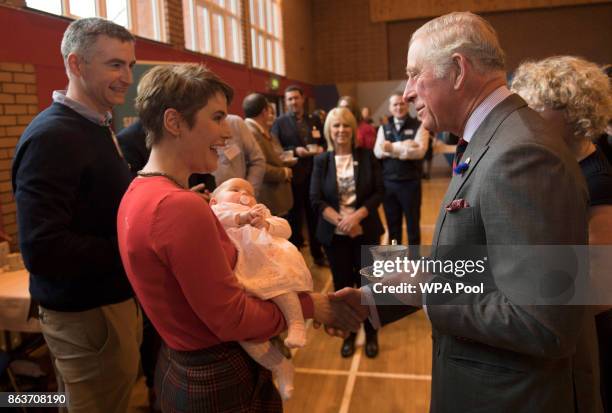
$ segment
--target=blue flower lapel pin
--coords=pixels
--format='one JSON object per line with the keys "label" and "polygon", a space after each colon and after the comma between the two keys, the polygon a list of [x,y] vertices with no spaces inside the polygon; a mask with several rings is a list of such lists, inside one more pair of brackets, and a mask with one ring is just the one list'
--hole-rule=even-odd
{"label": "blue flower lapel pin", "polygon": [[458,175],[462,175],[464,172],[468,170],[471,159],[469,156],[464,162],[460,162],[458,165],[457,164],[453,170],[454,174]]}

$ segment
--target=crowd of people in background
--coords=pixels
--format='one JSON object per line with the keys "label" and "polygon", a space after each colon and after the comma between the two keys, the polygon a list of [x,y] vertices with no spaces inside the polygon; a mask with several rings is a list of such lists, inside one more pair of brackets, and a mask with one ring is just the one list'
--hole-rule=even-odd
{"label": "crowd of people in background", "polygon": [[[283,400],[292,396],[292,371],[281,354],[248,342],[269,340],[293,325],[285,345],[303,346],[303,318],[312,318],[343,337],[340,355],[353,356],[357,329],[365,326],[365,356],[375,358],[379,352],[377,329],[426,304],[422,301],[399,309],[360,305],[360,277],[362,245],[378,245],[385,230],[378,211],[384,210],[388,243],[407,244],[413,257],[419,257],[422,178],[430,176],[435,133],[446,131],[460,135],[451,186],[476,205],[460,214],[443,204],[434,243],[527,243],[612,244],[612,173],[609,136],[612,113],[610,81],[597,65],[575,57],[557,57],[522,64],[516,71],[510,90],[506,87],[503,52],[489,23],[470,13],[455,13],[426,23],[411,39],[406,90],[388,96],[389,117],[376,127],[368,107],[360,108],[353,96],[341,96],[335,109],[308,114],[303,88],[291,85],[284,90],[284,112],[276,118],[276,106],[262,94],[252,92],[241,101],[244,117],[227,113],[234,89],[201,64],[160,65],[150,70],[139,83],[136,103],[139,120],[116,136],[110,127],[112,107],[124,102],[136,57],[133,37],[125,28],[99,18],[78,19],[67,28],[61,47],[69,82],[67,91],[54,91],[53,103],[32,121],[18,143],[13,168],[13,184],[18,210],[20,244],[26,266],[31,274],[30,293],[39,306],[42,331],[57,369],[58,385],[70,393],[70,412],[125,412],[141,359],[155,406],[165,411],[282,411],[282,402],[267,366],[276,373]],[[446,311],[443,306],[427,308],[434,330],[434,379],[431,411],[448,411],[453,402],[467,411],[479,404],[469,394],[480,389],[476,378],[462,378],[447,360],[461,353],[521,370],[523,379],[507,384],[489,381],[502,410],[520,411],[521,400],[537,411],[600,411],[612,408],[612,312],[609,307],[589,309],[586,318],[599,342],[582,342],[571,328],[582,326],[582,314],[563,315],[553,307],[530,311],[506,304],[503,314]],[[265,295],[258,288],[244,289],[249,263],[241,263],[240,253],[273,225],[274,235],[311,256],[313,264],[331,269],[336,298],[313,292],[307,280]],[[427,54],[426,49],[450,47],[446,33],[465,37],[467,46],[456,49],[450,66]],[[538,172],[558,180],[561,190],[534,187]],[[573,366],[583,366],[588,382],[574,383]],[[268,299],[290,292],[290,304],[278,306]],[[456,184],[474,175],[479,185]],[[575,359],[600,353],[591,363]],[[255,226],[259,232],[235,232],[244,227]],[[528,331],[542,340],[532,346]],[[221,211],[223,199],[232,205]],[[419,116],[410,116],[409,103]],[[444,199],[451,203],[457,192]]]}

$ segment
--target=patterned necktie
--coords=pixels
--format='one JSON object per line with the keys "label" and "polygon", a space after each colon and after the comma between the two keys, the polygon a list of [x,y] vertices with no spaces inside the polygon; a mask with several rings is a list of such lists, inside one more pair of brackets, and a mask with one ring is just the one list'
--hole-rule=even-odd
{"label": "patterned necktie", "polygon": [[461,138],[458,143],[456,149],[456,153],[453,162],[453,167],[452,165],[453,170],[454,170],[461,160],[462,157],[469,143],[462,138]]}

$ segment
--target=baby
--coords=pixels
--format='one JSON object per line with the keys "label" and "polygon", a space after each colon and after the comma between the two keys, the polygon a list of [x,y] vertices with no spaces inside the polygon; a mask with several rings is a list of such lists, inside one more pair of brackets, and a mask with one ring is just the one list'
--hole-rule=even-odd
{"label": "baby", "polygon": [[[271,299],[281,309],[288,326],[288,334],[284,344],[290,348],[303,347],[306,341],[304,321],[299,300],[296,292],[312,291],[312,279],[308,268],[299,250],[288,241],[291,234],[290,226],[285,219],[272,216],[267,208],[262,204],[257,204],[252,185],[244,179],[234,178],[221,184],[211,195],[210,206],[238,250],[238,258],[234,272],[237,278],[249,293],[265,300]],[[260,364],[272,371],[278,380],[281,397],[285,400],[289,399],[293,391],[293,365],[269,342],[260,343],[240,342],[242,346],[248,354]]]}

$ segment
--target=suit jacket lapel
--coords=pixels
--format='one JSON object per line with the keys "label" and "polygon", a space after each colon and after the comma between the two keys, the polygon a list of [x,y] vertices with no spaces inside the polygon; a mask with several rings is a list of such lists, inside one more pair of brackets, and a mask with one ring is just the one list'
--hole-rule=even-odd
{"label": "suit jacket lapel", "polygon": [[337,182],[337,177],[335,159],[335,152],[327,152],[328,159],[328,163],[327,184],[328,188],[332,189],[331,194],[331,203],[334,208],[339,209],[338,187]]}
{"label": "suit jacket lapel", "polygon": [[357,152],[353,150],[353,172],[355,181],[355,185],[356,201],[357,205],[362,205],[360,204],[361,196],[359,183],[361,182],[361,180],[359,175],[360,171],[360,161],[357,156]]}
{"label": "suit jacket lapel", "polygon": [[434,233],[434,238],[433,245],[437,245],[442,226],[447,213],[445,206],[455,199],[460,190],[470,177],[481,159],[488,149],[492,139],[502,122],[513,112],[522,107],[526,106],[525,101],[516,94],[513,94],[497,105],[485,119],[476,131],[462,157],[462,160],[470,159],[469,168],[463,174],[453,175],[441,206]]}
{"label": "suit jacket lapel", "polygon": [[453,174],[452,178],[443,201],[444,205],[448,204],[452,200],[453,200],[464,184],[469,178],[473,171],[476,167],[481,158],[490,146],[486,145],[474,149],[470,151],[466,150],[466,152],[462,158],[462,161],[470,160],[468,170],[461,174]]}

